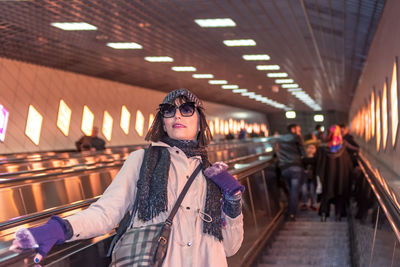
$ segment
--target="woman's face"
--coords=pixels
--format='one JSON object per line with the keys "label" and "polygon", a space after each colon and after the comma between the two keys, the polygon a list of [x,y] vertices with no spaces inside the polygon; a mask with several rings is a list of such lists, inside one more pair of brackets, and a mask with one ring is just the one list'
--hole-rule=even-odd
{"label": "woman's face", "polygon": [[[199,131],[199,115],[197,109],[192,116],[188,117],[183,117],[180,112],[178,108],[177,108],[174,116],[170,118],[163,118],[164,126],[163,124],[164,129],[167,133],[170,138],[178,140],[195,140]],[[178,107],[185,102],[177,100],[175,100],[175,105]]]}

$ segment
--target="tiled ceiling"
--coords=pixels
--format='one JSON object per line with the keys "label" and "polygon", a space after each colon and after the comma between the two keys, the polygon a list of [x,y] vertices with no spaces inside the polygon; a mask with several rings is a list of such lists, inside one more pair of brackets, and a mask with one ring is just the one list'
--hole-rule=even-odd
{"label": "tiled ceiling", "polygon": [[[193,66],[197,68],[196,73],[212,73],[215,79],[224,80],[261,95],[296,110],[309,111],[313,110],[282,87],[277,92],[272,90],[275,80],[266,76],[267,71],[256,70],[257,65],[280,64],[280,72],[285,72],[324,110],[347,111],[363,67],[385,0],[156,0],[139,1],[129,0],[102,1],[98,0],[75,0],[53,1],[49,0],[13,1],[1,0],[0,5],[0,56],[51,67],[164,91],[182,87],[191,88],[201,99],[263,112],[272,112],[280,110],[272,106],[208,83],[208,79],[194,79],[191,72],[176,72],[171,70],[171,66]],[[216,28],[201,28],[194,19],[229,18],[236,22],[236,27]],[[65,31],[51,26],[52,22],[86,22],[98,28],[92,31]],[[105,45],[109,42],[136,42],[144,47],[140,50],[116,50]],[[257,46],[247,47],[229,47],[222,44],[225,39],[254,39]],[[267,54],[272,58],[268,61],[245,61],[241,56],[245,54]],[[144,56],[170,56],[175,62],[163,63],[151,63],[144,60]]]}

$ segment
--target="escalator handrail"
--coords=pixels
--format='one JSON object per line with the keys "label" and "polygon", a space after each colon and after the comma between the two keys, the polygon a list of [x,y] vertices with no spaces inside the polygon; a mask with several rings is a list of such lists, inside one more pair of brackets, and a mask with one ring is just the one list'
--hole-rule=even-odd
{"label": "escalator handrail", "polygon": [[364,175],[376,197],[390,224],[399,242],[400,242],[400,204],[396,200],[396,196],[390,187],[386,184],[386,180],[381,175],[378,171],[374,170],[370,163],[360,151],[358,161],[360,167]]}

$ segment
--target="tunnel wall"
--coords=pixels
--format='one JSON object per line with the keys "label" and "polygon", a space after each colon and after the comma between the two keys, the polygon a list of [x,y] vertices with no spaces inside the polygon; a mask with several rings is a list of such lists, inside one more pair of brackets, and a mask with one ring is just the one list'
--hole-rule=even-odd
{"label": "tunnel wall", "polygon": [[[388,95],[388,122],[389,130],[387,140],[387,146],[384,150],[381,145],[377,150],[376,135],[366,141],[365,134],[360,135],[354,134],[363,149],[367,151],[379,161],[387,166],[398,174],[400,174],[400,165],[399,163],[400,153],[398,129],[395,145],[392,145],[391,121],[392,115],[390,111],[390,89],[392,78],[393,65],[396,57],[400,57],[400,22],[399,17],[400,1],[396,0],[387,0],[369,51],[366,63],[356,89],[349,113],[349,121],[352,121],[357,112],[359,111],[370,102],[372,92],[375,91],[375,95],[381,95],[386,78],[389,86]],[[355,132],[355,124],[353,124],[352,131]],[[400,95],[398,93],[397,100]],[[399,78],[397,82],[399,85]]]}
{"label": "tunnel wall", "polygon": [[[97,78],[22,62],[0,58],[0,103],[10,112],[6,135],[4,142],[0,142],[0,154],[31,151],[62,150],[75,149],[75,141],[82,137],[81,125],[84,104],[88,106],[94,114],[94,125],[100,127],[100,133],[103,120],[103,114],[106,109],[113,118],[112,136],[111,141],[106,141],[106,146],[110,146],[145,143],[144,138],[148,128],[150,112],[154,114],[166,93],[157,91]],[[237,120],[243,120],[249,123],[268,123],[265,114],[209,102],[204,102],[208,119],[213,119],[217,117],[221,120],[226,120],[230,118]],[[33,105],[43,117],[42,127],[39,144],[35,145],[25,134],[26,121],[28,113],[29,105]],[[60,99],[63,99],[72,111],[70,129],[67,137],[56,126]],[[121,111],[122,105],[126,106],[131,114],[129,134],[125,134],[120,126]],[[143,113],[145,121],[144,127],[145,131],[142,137],[135,130],[136,113],[138,109]],[[216,135],[215,138],[222,138],[222,135]],[[103,134],[99,133],[100,137],[104,138]]]}

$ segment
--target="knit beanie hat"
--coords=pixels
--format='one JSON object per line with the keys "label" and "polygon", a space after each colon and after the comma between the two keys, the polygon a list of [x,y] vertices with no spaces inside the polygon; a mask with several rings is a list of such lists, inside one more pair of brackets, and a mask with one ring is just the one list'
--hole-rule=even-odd
{"label": "knit beanie hat", "polygon": [[173,91],[167,94],[162,103],[163,104],[174,104],[175,99],[180,96],[185,96],[190,102],[194,102],[195,103],[197,107],[203,108],[203,105],[201,101],[198,97],[188,90],[184,88],[182,88]]}

